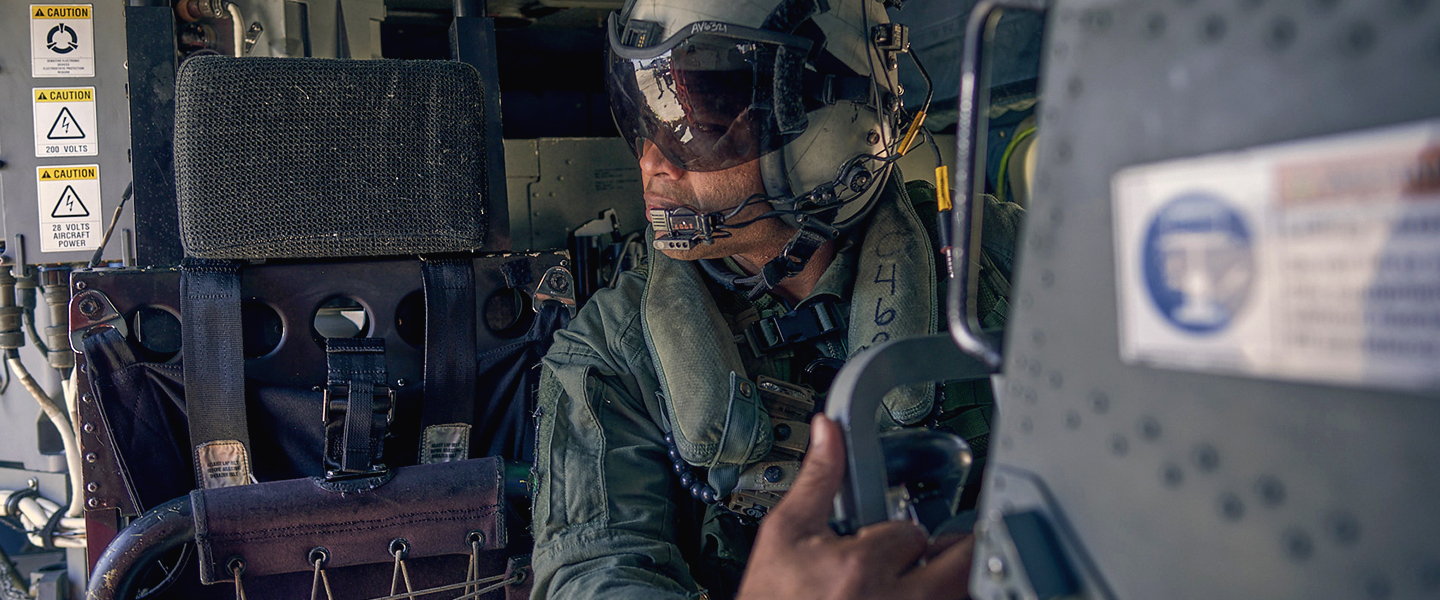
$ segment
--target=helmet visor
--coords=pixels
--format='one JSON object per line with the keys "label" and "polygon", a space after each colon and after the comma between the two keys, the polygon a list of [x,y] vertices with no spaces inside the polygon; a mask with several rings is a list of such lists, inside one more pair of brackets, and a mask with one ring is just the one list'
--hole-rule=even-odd
{"label": "helmet visor", "polygon": [[799,83],[810,42],[802,38],[725,24],[696,24],[659,45],[643,48],[621,46],[617,17],[612,14],[609,28],[610,42],[607,57],[607,90],[617,126],[638,156],[642,140],[651,140],[672,164],[687,171],[716,171],[743,164],[784,146],[805,130]]}

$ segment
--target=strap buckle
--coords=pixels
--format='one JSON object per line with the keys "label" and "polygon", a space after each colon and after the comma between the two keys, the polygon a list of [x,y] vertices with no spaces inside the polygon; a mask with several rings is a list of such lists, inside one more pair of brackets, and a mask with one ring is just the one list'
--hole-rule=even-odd
{"label": "strap buckle", "polygon": [[838,332],[844,328],[844,320],[838,308],[833,300],[825,299],[783,315],[764,318],[757,321],[745,330],[746,339],[756,356],[763,356],[794,344],[815,339]]}
{"label": "strap buckle", "polygon": [[[383,446],[377,445],[372,446],[367,442],[374,437],[383,437],[388,426],[393,422],[397,403],[395,390],[387,385],[372,385],[369,395],[370,415],[369,422],[360,422],[366,417],[351,414],[352,388],[351,382],[330,384],[323,389],[322,419],[326,432],[326,479],[331,481],[387,473],[389,468],[380,461]],[[362,427],[366,442],[361,450],[346,443],[351,436],[347,435],[354,427]]]}

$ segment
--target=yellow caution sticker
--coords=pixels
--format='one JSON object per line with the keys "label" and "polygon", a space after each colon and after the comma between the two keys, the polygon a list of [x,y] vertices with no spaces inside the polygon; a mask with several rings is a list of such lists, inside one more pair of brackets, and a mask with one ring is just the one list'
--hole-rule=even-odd
{"label": "yellow caution sticker", "polygon": [[91,19],[91,5],[65,5],[49,6],[31,5],[32,19]]}
{"label": "yellow caution sticker", "polygon": [[39,215],[40,244],[42,252],[62,252],[91,251],[99,247],[102,236],[99,165],[37,167],[37,188]]}
{"label": "yellow caution sticker", "polygon": [[94,21],[90,4],[70,5],[29,5],[32,69],[32,78],[83,77],[93,77],[95,73]]}
{"label": "yellow caution sticker", "polygon": [[33,88],[32,93],[33,103],[32,108],[36,157],[97,156],[99,149],[97,138],[97,116],[94,87],[80,88]]}

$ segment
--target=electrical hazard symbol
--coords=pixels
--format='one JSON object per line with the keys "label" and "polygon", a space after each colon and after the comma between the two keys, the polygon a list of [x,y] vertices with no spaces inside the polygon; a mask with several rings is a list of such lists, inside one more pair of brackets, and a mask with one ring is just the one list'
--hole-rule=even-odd
{"label": "electrical hazard symbol", "polygon": [[51,217],[58,218],[66,218],[89,217],[90,213],[72,185],[66,185],[59,199],[51,213]]}
{"label": "electrical hazard symbol", "polygon": [[39,227],[42,252],[92,251],[99,246],[103,231],[101,223],[101,196],[98,164],[73,166],[43,167],[37,168],[37,193],[39,205]]}
{"label": "electrical hazard symbol", "polygon": [[62,106],[60,113],[52,125],[46,137],[47,139],[54,140],[84,139],[86,135],[83,129],[79,126],[69,108]]}
{"label": "electrical hazard symbol", "polygon": [[34,88],[32,92],[36,157],[98,156],[96,95],[93,87],[80,88]]}
{"label": "electrical hazard symbol", "polygon": [[32,78],[61,77],[93,77],[95,72],[94,24],[92,4],[77,5],[30,5],[28,13],[31,25]]}

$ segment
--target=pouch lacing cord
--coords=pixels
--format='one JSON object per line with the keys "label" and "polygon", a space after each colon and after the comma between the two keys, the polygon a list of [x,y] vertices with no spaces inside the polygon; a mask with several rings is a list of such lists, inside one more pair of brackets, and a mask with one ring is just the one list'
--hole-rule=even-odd
{"label": "pouch lacing cord", "polygon": [[403,559],[408,555],[410,548],[408,541],[403,538],[396,538],[389,544],[389,551],[395,558],[394,568],[390,593],[393,596],[397,594],[398,584],[402,576],[405,584],[406,593],[414,593],[407,567]]}
{"label": "pouch lacing cord", "polygon": [[325,547],[316,547],[309,552],[309,557],[314,567],[314,574],[312,582],[312,590],[310,596],[310,600],[318,600],[318,592],[322,585],[328,600],[335,600],[328,579],[328,575],[323,571],[323,566],[328,563],[330,557],[329,552]]}
{"label": "pouch lacing cord", "polygon": [[469,600],[524,581],[524,576],[522,572],[517,572],[508,577],[502,574],[485,578],[410,592],[396,594],[371,600],[405,600],[431,594],[454,590],[479,585],[488,585],[473,592],[467,593],[453,600]]}
{"label": "pouch lacing cord", "polygon": [[243,585],[242,576],[245,570],[245,562],[242,558],[236,557],[228,561],[227,565],[234,578],[236,593],[235,600],[247,600]]}
{"label": "pouch lacing cord", "polygon": [[[479,554],[484,541],[484,533],[477,531],[473,531],[467,534],[467,539],[470,543],[471,549],[471,553],[466,577],[467,581],[476,581],[479,577]],[[465,589],[466,594],[473,593],[478,586],[467,586]]]}
{"label": "pouch lacing cord", "polygon": [[[473,531],[467,534],[467,540],[472,548],[465,580],[459,583],[418,590],[413,589],[405,560],[410,551],[410,543],[403,538],[393,539],[388,550],[395,559],[390,594],[372,600],[404,600],[463,588],[464,594],[454,600],[470,600],[525,581],[525,570],[517,570],[508,576],[504,574],[479,578],[480,553],[485,539],[483,532]],[[316,547],[309,552],[308,560],[314,566],[310,600],[319,600],[319,592],[323,587],[327,600],[335,600],[325,568],[330,559],[330,551],[324,547]],[[246,600],[240,578],[244,571],[244,560],[237,557],[227,564],[234,575],[237,588],[236,600]],[[404,593],[398,590],[401,580],[405,586]]]}

